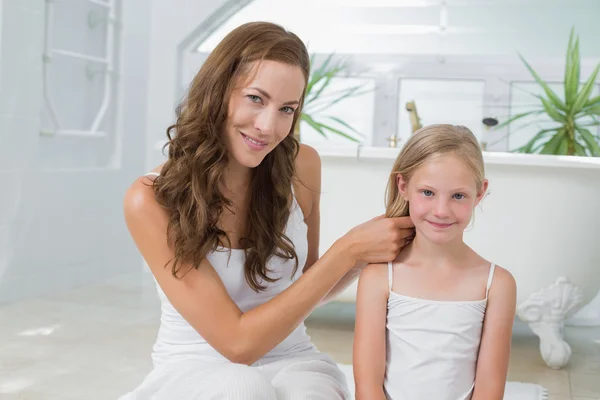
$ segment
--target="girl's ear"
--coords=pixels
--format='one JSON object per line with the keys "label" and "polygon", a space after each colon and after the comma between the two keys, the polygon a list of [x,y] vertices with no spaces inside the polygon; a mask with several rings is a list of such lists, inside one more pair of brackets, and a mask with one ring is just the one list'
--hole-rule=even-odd
{"label": "girl's ear", "polygon": [[474,205],[478,205],[483,198],[487,192],[489,184],[488,180],[486,178],[482,183],[481,189],[477,195],[476,204]]}
{"label": "girl's ear", "polygon": [[401,174],[397,174],[396,181],[398,190],[400,194],[404,199],[406,201],[408,201],[407,190],[407,185],[408,183]]}

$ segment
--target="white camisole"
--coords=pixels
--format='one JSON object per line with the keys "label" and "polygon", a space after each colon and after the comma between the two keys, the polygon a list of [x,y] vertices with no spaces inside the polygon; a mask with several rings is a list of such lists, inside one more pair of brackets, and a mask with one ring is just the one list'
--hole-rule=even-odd
{"label": "white camisole", "polygon": [[[244,273],[244,265],[245,255],[243,250],[221,248],[207,254],[207,258],[221,279],[228,293],[243,313],[268,301],[287,288],[302,275],[308,252],[307,231],[303,213],[294,195],[292,208],[286,229],[286,235],[294,245],[298,258],[298,268],[294,276],[291,276],[294,266],[294,260],[288,260],[275,256],[271,257],[267,264],[268,276],[282,278],[273,283],[258,281],[267,286],[266,290],[257,293],[247,284]],[[203,360],[207,357],[225,360],[227,359],[213,348],[179,313],[171,304],[158,284],[156,285],[161,303],[161,317],[159,330],[153,349],[152,357],[155,367],[169,363],[190,360]],[[291,334],[256,363],[257,365],[306,352],[315,352],[316,348],[307,334],[305,326],[302,322]],[[145,175],[159,176],[153,172]],[[206,306],[199,303],[198,307]]]}
{"label": "white camisole", "polygon": [[488,295],[494,274],[495,264],[491,264],[486,289],[486,299],[471,301],[442,301],[422,299],[401,295],[392,290],[393,266],[388,262],[389,274],[389,296],[387,309],[386,336],[386,369],[384,388],[388,400],[419,400],[423,399],[450,400],[466,400],[471,399],[474,386],[477,361]]}

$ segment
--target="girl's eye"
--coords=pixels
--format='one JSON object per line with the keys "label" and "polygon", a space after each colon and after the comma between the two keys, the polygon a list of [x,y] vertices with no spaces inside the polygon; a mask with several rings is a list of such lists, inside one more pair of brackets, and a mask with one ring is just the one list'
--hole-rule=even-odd
{"label": "girl's eye", "polygon": [[453,197],[458,200],[460,200],[464,198],[466,196],[463,194],[458,193],[460,194],[455,194]]}
{"label": "girl's eye", "polygon": [[287,106],[285,107],[284,107],[281,109],[285,112],[283,113],[289,114],[293,114],[295,111],[295,109],[291,107]]}
{"label": "girl's eye", "polygon": [[423,190],[422,192],[424,195],[428,197],[433,195],[433,192],[429,190]]}

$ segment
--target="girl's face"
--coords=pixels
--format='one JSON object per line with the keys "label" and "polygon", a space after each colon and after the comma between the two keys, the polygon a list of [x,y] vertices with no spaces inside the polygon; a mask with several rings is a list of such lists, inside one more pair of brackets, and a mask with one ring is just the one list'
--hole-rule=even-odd
{"label": "girl's face", "polygon": [[444,154],[430,159],[415,171],[409,182],[406,182],[402,176],[398,175],[397,181],[399,191],[405,200],[409,202],[409,212],[418,234],[423,236],[433,243],[442,244],[450,242],[457,238],[462,240],[463,232],[470,222],[475,207],[481,200],[487,189],[488,183],[486,179],[478,191],[472,171],[454,154]]}
{"label": "girl's face", "polygon": [[294,116],[305,87],[305,78],[300,67],[269,60],[264,60],[258,64],[250,65],[251,79],[242,78],[232,93],[229,100],[228,115],[224,128],[224,138],[231,160],[244,167],[253,168],[257,167],[268,154],[290,133]]}

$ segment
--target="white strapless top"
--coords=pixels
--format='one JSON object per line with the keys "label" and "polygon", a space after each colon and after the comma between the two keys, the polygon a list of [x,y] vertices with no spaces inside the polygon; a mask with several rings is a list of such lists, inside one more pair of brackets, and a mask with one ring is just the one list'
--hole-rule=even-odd
{"label": "white strapless top", "polygon": [[[273,255],[268,262],[268,276],[282,278],[273,283],[258,281],[267,286],[266,290],[257,293],[247,284],[244,273],[244,265],[245,255],[243,250],[222,248],[207,254],[207,258],[220,277],[228,293],[243,313],[268,301],[287,288],[302,275],[302,271],[307,259],[308,248],[307,237],[307,227],[304,221],[303,213],[294,196],[292,208],[286,229],[286,235],[294,245],[298,258],[298,268],[295,276],[291,276],[295,264],[294,260],[287,260]],[[156,285],[161,303],[161,315],[160,326],[153,350],[152,356],[155,367],[167,363],[198,358],[212,357],[225,360],[224,356],[217,352],[179,313],[171,304],[158,284]],[[301,323],[291,334],[263,357],[257,364],[274,360],[307,351],[317,351],[306,332],[305,324]],[[157,172],[148,174],[158,176]]]}
{"label": "white strapless top", "polygon": [[477,361],[489,289],[491,285],[495,266],[491,264],[486,289],[486,299],[471,301],[439,301],[422,299],[405,296],[392,291],[392,282],[393,272],[392,263],[388,263],[389,273],[389,296],[387,309],[386,338],[387,344],[386,371],[384,387],[387,398],[393,400],[465,400],[471,398],[474,386]]}

